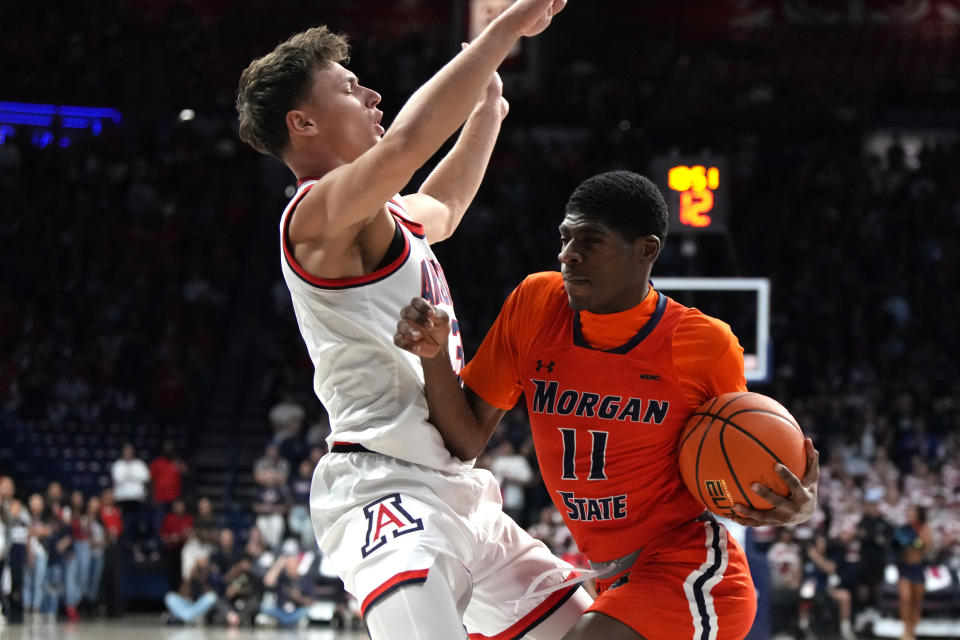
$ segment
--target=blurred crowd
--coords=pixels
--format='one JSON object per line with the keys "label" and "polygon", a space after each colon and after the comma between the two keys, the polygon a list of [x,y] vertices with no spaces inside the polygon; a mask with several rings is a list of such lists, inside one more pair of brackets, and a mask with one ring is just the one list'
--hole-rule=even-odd
{"label": "blurred crowd", "polygon": [[[72,439],[74,426],[98,422],[181,423],[197,431],[217,381],[216,360],[229,346],[231,319],[241,315],[255,325],[248,387],[267,406],[263,455],[252,467],[255,497],[240,506],[250,521],[231,521],[220,504],[190,493],[190,449],[147,451],[135,440],[113,461],[108,486],[72,486],[21,468],[0,442],[0,490],[6,615],[113,615],[124,609],[118,582],[131,565],[156,565],[170,588],[165,603],[172,621],[212,617],[229,624],[300,624],[312,602],[333,601],[338,620],[351,625],[356,616],[340,584],[324,573],[307,512],[310,473],[324,451],[330,423],[311,390],[312,374],[276,260],[254,261],[248,248],[277,245],[259,229],[275,226],[292,178],[239,145],[230,108],[236,78],[246,61],[306,24],[297,2],[276,3],[276,20],[262,25],[211,2],[100,2],[73,7],[3,6],[0,18],[23,27],[0,43],[4,66],[50,70],[11,79],[24,100],[117,106],[125,119],[97,136],[79,136],[67,147],[37,147],[21,132],[0,145],[0,419],[44,421]],[[879,571],[900,558],[904,527],[930,528],[925,562],[960,570],[960,379],[956,356],[960,349],[960,195],[960,144],[947,128],[916,131],[909,117],[885,117],[883,108],[946,103],[952,86],[909,55],[879,64],[885,35],[827,30],[828,48],[815,30],[796,31],[812,55],[785,56],[776,36],[702,45],[645,25],[631,9],[613,26],[586,9],[572,21],[595,50],[551,44],[521,54],[503,75],[511,108],[483,186],[455,237],[435,247],[456,300],[467,353],[473,353],[508,293],[529,272],[556,268],[557,228],[567,196],[582,178],[621,166],[642,172],[658,154],[713,152],[730,160],[731,230],[723,236],[670,237],[653,276],[766,276],[772,280],[773,371],[769,382],[750,385],[787,405],[823,454],[819,512],[804,528],[751,534],[771,567],[776,607],[795,612],[798,628],[818,596],[834,604],[838,630],[848,629],[877,607]],[[364,83],[380,91],[388,115],[456,48],[444,2],[380,3],[418,19],[372,21],[334,3],[320,3],[339,29],[356,30],[351,66]],[[479,462],[501,482],[505,510],[560,555],[583,562],[542,487],[524,410],[509,411]],[[871,66],[871,77],[847,84],[852,68],[832,79],[842,90],[825,89],[816,69],[855,55]],[[177,111],[196,107],[197,120],[176,122]],[[890,134],[880,148],[866,144],[881,129]],[[274,283],[243,299],[250,281]],[[541,72],[527,72],[540,55]]]}
{"label": "blurred crowd", "polygon": [[162,573],[167,584],[165,621],[174,625],[208,620],[230,625],[294,626],[308,624],[310,607],[321,600],[329,609],[320,615],[332,624],[360,628],[359,611],[339,580],[323,565],[306,508],[314,462],[305,458],[294,477],[287,477],[288,463],[273,443],[254,467],[261,492],[248,512],[257,519],[254,526],[239,529],[215,514],[210,498],[199,498],[191,508],[181,492],[183,475],[190,472],[183,461],[168,446],[148,465],[136,456],[134,445],[126,443],[121,457],[111,464],[112,485],[94,496],[50,482],[44,493],[32,493],[22,502],[12,477],[0,477],[0,575],[0,595],[6,622],[16,623],[63,619],[74,622],[82,618],[122,616],[128,604],[123,584],[134,567]]}

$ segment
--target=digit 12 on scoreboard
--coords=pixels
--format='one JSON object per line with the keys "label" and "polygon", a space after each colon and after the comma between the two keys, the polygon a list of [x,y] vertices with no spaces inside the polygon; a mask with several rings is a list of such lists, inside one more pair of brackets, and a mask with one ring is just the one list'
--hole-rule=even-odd
{"label": "digit 12 on scoreboard", "polygon": [[727,228],[727,184],[729,180],[726,161],[723,157],[660,156],[651,163],[650,178],[655,181],[665,197],[668,206],[671,234],[695,234],[707,232],[724,232]]}

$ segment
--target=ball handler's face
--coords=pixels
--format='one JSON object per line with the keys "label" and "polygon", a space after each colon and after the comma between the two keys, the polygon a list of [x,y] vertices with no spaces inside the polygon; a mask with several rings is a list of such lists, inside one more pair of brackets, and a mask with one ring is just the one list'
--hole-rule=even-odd
{"label": "ball handler's face", "polygon": [[313,82],[307,99],[300,108],[317,128],[316,144],[327,152],[335,154],[345,162],[351,162],[378,142],[384,133],[384,128],[379,124],[383,114],[377,107],[381,99],[380,93],[359,84],[357,77],[339,63],[330,63],[314,71]]}
{"label": "ball handler's face", "polygon": [[655,258],[659,248],[659,242],[654,236],[645,236],[631,242],[619,232],[574,212],[568,212],[560,226],[561,250],[558,256],[565,288],[571,308],[600,314],[613,313],[631,308],[642,301],[652,262],[650,258],[650,237],[656,242]]}

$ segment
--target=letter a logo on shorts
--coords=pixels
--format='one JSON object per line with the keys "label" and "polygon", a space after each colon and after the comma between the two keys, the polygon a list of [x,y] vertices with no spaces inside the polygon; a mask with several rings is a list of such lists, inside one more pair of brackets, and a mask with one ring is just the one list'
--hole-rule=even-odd
{"label": "letter a logo on shorts", "polygon": [[367,527],[366,542],[361,551],[364,558],[387,543],[389,532],[392,538],[424,529],[422,520],[411,516],[401,504],[401,498],[399,494],[395,493],[379,499],[365,506],[363,510],[367,520]]}

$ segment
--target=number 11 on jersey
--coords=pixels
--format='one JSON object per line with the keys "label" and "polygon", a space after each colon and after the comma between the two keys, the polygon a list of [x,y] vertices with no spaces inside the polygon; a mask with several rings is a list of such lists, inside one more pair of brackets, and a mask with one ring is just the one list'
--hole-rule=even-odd
{"label": "number 11 on jersey", "polygon": [[[591,451],[588,480],[606,480],[605,469],[605,461],[608,432],[590,430],[591,442]],[[579,480],[576,468],[577,430],[568,428],[560,428],[563,444],[563,454],[562,479],[567,480]]]}

